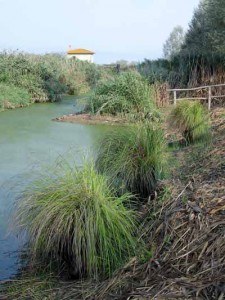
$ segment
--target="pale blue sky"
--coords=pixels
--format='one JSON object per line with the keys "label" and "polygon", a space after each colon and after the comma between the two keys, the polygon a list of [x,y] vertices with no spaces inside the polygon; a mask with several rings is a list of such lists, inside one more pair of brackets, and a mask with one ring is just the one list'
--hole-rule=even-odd
{"label": "pale blue sky", "polygon": [[187,29],[193,14],[194,8],[198,6],[199,0],[0,0],[0,50],[7,49],[13,50],[18,49],[23,51],[39,53],[52,52],[65,52],[70,44],[74,48],[84,48],[96,51],[95,62],[100,63],[107,63],[122,59],[140,61],[146,58],[156,58],[162,56],[162,45],[167,38],[174,26],[180,25]]}

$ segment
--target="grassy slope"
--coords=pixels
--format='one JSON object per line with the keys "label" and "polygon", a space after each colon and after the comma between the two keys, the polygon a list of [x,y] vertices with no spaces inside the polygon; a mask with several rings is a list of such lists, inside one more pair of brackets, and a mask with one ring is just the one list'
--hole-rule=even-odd
{"label": "grassy slope", "polygon": [[[224,299],[221,288],[225,280],[225,223],[224,219],[225,201],[225,109],[217,109],[212,112],[213,124],[213,143],[207,146],[190,146],[173,152],[174,157],[179,161],[180,166],[173,169],[173,179],[165,181],[163,184],[167,192],[167,196],[163,203],[159,203],[158,199],[148,207],[143,207],[144,213],[149,216],[149,210],[154,212],[146,219],[142,233],[148,242],[151,253],[151,259],[147,258],[141,261],[135,258],[125,267],[116,273],[113,278],[99,284],[92,282],[76,283],[58,283],[50,279],[44,280],[39,276],[30,277],[11,284],[8,291],[12,295],[7,299],[26,299],[25,295],[33,299],[58,299],[129,299],[153,299],[157,295],[158,299],[164,299],[166,294],[168,299],[196,299],[198,293],[198,299]],[[170,137],[175,135],[169,133]]]}

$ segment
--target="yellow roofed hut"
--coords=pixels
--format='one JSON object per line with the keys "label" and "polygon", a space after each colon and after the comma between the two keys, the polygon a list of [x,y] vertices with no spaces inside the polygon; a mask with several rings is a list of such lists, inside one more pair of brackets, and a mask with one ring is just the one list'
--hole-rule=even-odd
{"label": "yellow roofed hut", "polygon": [[67,51],[67,58],[70,59],[75,59],[83,61],[87,61],[88,62],[93,63],[94,59],[93,61],[93,54],[94,56],[95,52],[89,50],[83,49],[79,48],[81,49],[71,49]]}

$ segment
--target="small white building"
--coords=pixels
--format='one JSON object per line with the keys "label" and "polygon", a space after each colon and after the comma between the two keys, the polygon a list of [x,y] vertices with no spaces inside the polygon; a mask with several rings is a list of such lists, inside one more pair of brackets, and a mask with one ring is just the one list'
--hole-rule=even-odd
{"label": "small white building", "polygon": [[67,58],[70,59],[77,59],[82,61],[86,61],[92,63],[93,63],[94,59],[93,61],[93,55],[96,54],[92,51],[84,49],[71,49],[67,51]]}

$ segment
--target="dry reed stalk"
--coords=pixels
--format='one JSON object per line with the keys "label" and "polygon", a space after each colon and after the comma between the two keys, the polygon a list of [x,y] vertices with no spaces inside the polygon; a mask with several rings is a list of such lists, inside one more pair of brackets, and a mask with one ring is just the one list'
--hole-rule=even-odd
{"label": "dry reed stalk", "polygon": [[159,83],[155,83],[154,85],[155,99],[156,105],[158,108],[168,106],[170,102],[169,97],[169,95],[167,91],[169,88],[168,83],[162,83],[164,84]]}

